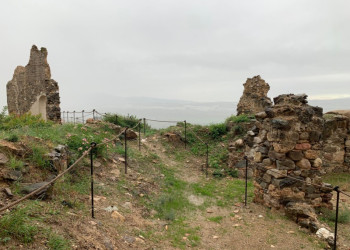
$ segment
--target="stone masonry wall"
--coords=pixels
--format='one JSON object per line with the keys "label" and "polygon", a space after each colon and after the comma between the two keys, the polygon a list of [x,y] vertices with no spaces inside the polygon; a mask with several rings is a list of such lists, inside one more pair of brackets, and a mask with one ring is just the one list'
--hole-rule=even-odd
{"label": "stone masonry wall", "polygon": [[267,94],[270,88],[270,87],[259,75],[252,78],[248,78],[244,86],[244,91],[237,106],[237,115],[246,114],[253,114],[266,110],[264,109],[272,105],[270,98],[267,97]]}
{"label": "stone masonry wall", "polygon": [[21,115],[30,111],[33,114],[42,114],[44,120],[46,119],[58,122],[61,120],[59,103],[60,105],[59,88],[57,82],[51,79],[51,73],[49,65],[47,62],[47,57],[48,53],[45,47],[39,50],[34,44],[31,49],[29,63],[24,67],[19,65],[15,70],[12,80],[7,83],[7,100],[9,113],[14,114]]}
{"label": "stone masonry wall", "polygon": [[[322,115],[322,108],[311,106],[307,104],[306,95],[280,95],[274,99],[274,106],[265,110],[265,115],[260,115],[257,124],[259,128],[259,132],[254,141],[256,142],[253,147],[254,156],[254,160],[256,167],[254,175],[255,195],[255,201],[277,209],[284,208],[288,211],[293,211],[297,208],[304,207],[311,211],[317,207],[332,207],[331,200],[332,196],[331,189],[326,184],[322,183],[321,177],[322,167],[322,141],[321,141],[324,122]],[[296,216],[297,222],[309,228],[316,220],[310,211],[310,216],[305,216],[305,213]],[[286,177],[287,175],[294,178]]]}

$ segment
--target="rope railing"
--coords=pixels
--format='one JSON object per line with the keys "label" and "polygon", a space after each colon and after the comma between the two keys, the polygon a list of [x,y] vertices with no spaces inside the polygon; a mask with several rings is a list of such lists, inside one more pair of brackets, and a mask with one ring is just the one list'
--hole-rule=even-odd
{"label": "rope railing", "polygon": [[45,190],[45,189],[60,178],[68,172],[78,164],[91,150],[91,147],[85,151],[79,159],[74,162],[71,166],[64,171],[58,175],[56,177],[46,184],[37,189],[23,197],[9,204],[4,207],[0,208],[0,213],[1,213],[12,207],[33,196],[41,191]]}
{"label": "rope railing", "polygon": [[170,123],[177,123],[186,122],[184,121],[173,121],[159,120],[145,118],[145,120],[155,122]]}

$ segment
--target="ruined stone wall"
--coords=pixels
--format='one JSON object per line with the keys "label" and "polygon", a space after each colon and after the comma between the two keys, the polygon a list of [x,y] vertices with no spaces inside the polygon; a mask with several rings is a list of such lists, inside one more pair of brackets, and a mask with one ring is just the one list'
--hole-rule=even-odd
{"label": "ruined stone wall", "polygon": [[350,170],[350,128],[349,118],[343,115],[336,114],[334,115],[329,115],[325,114],[324,126],[322,134],[323,146],[322,151],[322,155],[323,167],[324,171],[328,173],[333,172],[346,172]]}
{"label": "ruined stone wall", "polygon": [[266,110],[264,109],[272,105],[270,98],[267,97],[267,94],[270,88],[270,87],[259,75],[252,78],[248,78],[245,84],[243,84],[244,88],[244,91],[237,106],[237,115],[246,114],[254,114]]}
{"label": "ruined stone wall", "polygon": [[19,65],[15,70],[12,80],[7,83],[7,100],[9,113],[21,115],[25,113],[30,112],[35,115],[38,114],[42,114],[44,120],[46,119],[58,122],[61,120],[59,103],[60,105],[59,90],[57,82],[52,79],[49,65],[47,62],[48,51],[44,48],[38,49],[34,44],[31,49],[29,63],[24,67]]}
{"label": "ruined stone wall", "polygon": [[[255,201],[277,209],[282,208],[293,211],[298,207],[302,207],[306,208],[310,211],[317,207],[332,207],[331,200],[332,196],[331,189],[321,181],[322,169],[322,133],[324,124],[322,108],[311,106],[307,104],[306,95],[280,95],[274,99],[274,106],[265,110],[266,118],[259,118],[257,124],[259,128],[259,133],[254,139],[255,143],[252,149],[256,168],[254,173],[255,197]],[[310,223],[314,223],[315,219],[303,214],[295,217],[299,223],[310,228]],[[289,178],[285,176],[294,177]]]}

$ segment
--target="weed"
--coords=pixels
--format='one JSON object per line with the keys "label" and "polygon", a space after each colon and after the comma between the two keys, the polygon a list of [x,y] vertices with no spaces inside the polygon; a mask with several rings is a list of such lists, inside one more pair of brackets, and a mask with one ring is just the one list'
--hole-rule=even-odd
{"label": "weed", "polygon": [[[343,205],[342,205],[339,210],[338,217],[338,222],[344,224],[345,224],[350,222],[350,210],[347,206]],[[321,220],[325,222],[331,222],[332,224],[334,223],[336,219],[336,215],[335,211],[323,208],[321,209],[322,217],[321,215]]]}
{"label": "weed", "polygon": [[13,238],[18,240],[24,243],[32,242],[37,231],[37,227],[30,224],[29,222],[29,218],[27,214],[28,207],[26,208],[22,208],[18,209],[10,214],[5,214],[0,220],[0,226],[1,230],[0,233],[0,237],[1,241],[6,242]]}
{"label": "weed", "polygon": [[209,217],[208,220],[212,222],[221,223],[222,219],[223,221],[223,216],[217,216],[213,217]]}
{"label": "weed", "polygon": [[18,135],[14,134],[11,133],[7,138],[4,139],[10,142],[17,142],[19,139]]}
{"label": "weed", "polygon": [[225,122],[227,123],[230,122],[239,123],[252,121],[250,120],[254,118],[254,116],[243,114],[242,115],[236,116],[233,115],[227,118]]}
{"label": "weed", "polygon": [[24,167],[24,162],[21,161],[16,159],[15,157],[11,157],[9,163],[9,167],[13,169],[20,170]]}
{"label": "weed", "polygon": [[70,244],[68,240],[61,236],[53,233],[52,232],[49,236],[48,243],[48,247],[53,250],[65,250],[70,249]]}
{"label": "weed", "polygon": [[213,124],[209,126],[209,133],[212,139],[217,140],[218,140],[224,135],[227,133],[227,127],[225,123],[219,123],[217,124]]}

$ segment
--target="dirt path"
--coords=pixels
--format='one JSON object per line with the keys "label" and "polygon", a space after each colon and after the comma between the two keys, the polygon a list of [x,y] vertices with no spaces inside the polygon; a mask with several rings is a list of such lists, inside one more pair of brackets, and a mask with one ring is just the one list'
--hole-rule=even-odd
{"label": "dirt path", "polygon": [[[297,224],[284,217],[282,214],[272,212],[268,209],[254,203],[250,203],[248,208],[245,208],[242,203],[237,203],[227,206],[219,206],[215,205],[216,197],[207,197],[196,194],[189,188],[186,193],[191,203],[199,207],[206,203],[211,205],[197,209],[188,213],[186,222],[193,228],[198,228],[198,234],[200,238],[200,243],[193,248],[202,249],[297,249],[323,249],[326,245],[315,237],[297,226]],[[176,162],[174,154],[170,153],[171,148],[165,148],[161,142],[162,138],[156,136],[145,142],[146,146],[159,156],[162,161],[167,163],[169,167],[175,169],[178,177],[189,184],[199,184],[209,182],[205,177],[204,173],[200,171],[202,158],[198,157],[193,157]],[[186,249],[192,247],[185,234],[182,239],[188,242]],[[214,193],[219,191],[214,189]],[[221,180],[225,182],[230,180]]]}

